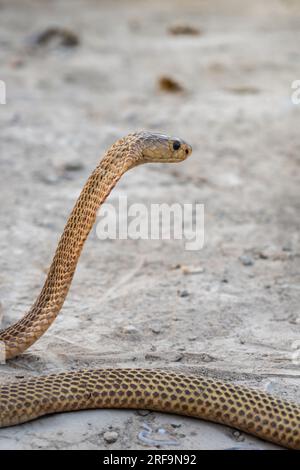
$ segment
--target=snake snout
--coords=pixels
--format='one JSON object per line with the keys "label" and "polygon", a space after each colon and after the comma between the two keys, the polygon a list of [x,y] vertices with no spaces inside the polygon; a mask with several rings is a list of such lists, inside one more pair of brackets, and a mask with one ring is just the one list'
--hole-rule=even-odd
{"label": "snake snout", "polygon": [[[178,144],[180,141],[180,147],[179,145],[178,150],[175,149],[175,155],[178,159],[180,161],[187,159],[191,154],[192,152],[192,148],[189,144],[182,140],[178,141]],[[174,150],[174,144],[176,144],[177,143],[176,139],[173,144],[173,148]]]}
{"label": "snake snout", "polygon": [[185,149],[186,158],[187,157],[189,157],[192,153],[192,146],[186,143],[184,143]]}

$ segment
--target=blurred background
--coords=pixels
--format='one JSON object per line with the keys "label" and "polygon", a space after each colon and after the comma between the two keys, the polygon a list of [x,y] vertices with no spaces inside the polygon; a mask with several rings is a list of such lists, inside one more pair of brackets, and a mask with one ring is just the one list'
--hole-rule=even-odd
{"label": "blurred background", "polygon": [[[98,240],[94,232],[87,242],[68,298],[61,314],[45,336],[24,355],[0,368],[1,380],[45,372],[90,366],[159,366],[204,373],[255,386],[300,401],[299,388],[300,329],[299,294],[300,267],[299,262],[299,203],[300,105],[292,101],[292,83],[300,78],[300,5],[298,0],[240,1],[73,0],[0,0],[0,79],[6,84],[6,104],[0,104],[0,247],[1,267],[0,284],[1,318],[4,327],[21,317],[39,293],[64,223],[84,183],[106,148],[126,133],[144,128],[181,137],[193,146],[193,157],[179,165],[146,165],[127,173],[108,200],[115,205],[120,195],[128,195],[129,202],[156,203],[202,203],[205,207],[205,245],[201,251],[187,253],[181,240]],[[0,431],[0,448],[142,448],[146,446],[172,448],[171,440],[183,448],[274,447],[220,426],[152,413],[97,411],[52,417],[19,427]],[[118,434],[113,444],[104,440],[108,429]],[[151,428],[150,442],[141,437],[145,425]],[[157,430],[164,428],[164,442]]]}

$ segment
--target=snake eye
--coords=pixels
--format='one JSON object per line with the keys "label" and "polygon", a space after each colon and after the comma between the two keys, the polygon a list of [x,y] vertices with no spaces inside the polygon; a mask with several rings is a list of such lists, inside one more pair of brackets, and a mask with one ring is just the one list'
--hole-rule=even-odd
{"label": "snake eye", "polygon": [[181,145],[180,141],[176,140],[173,142],[173,148],[174,150],[178,150],[179,149]]}

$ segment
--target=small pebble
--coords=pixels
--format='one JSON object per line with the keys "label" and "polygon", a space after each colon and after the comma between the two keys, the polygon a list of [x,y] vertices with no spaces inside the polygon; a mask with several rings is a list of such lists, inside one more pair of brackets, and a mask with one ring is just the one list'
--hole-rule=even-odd
{"label": "small pebble", "polygon": [[79,161],[74,161],[72,162],[67,162],[62,165],[62,169],[63,171],[67,171],[74,172],[82,170],[84,167],[84,165]]}
{"label": "small pebble", "polygon": [[235,440],[239,442],[241,442],[245,440],[245,439],[244,435],[240,432],[236,430],[234,431],[232,432],[234,433],[232,433]]}
{"label": "small pebble", "polygon": [[74,32],[65,28],[59,27],[48,27],[42,31],[32,36],[29,41],[32,45],[37,46],[44,46],[51,42],[56,40],[58,45],[66,47],[71,47],[78,46],[79,42],[79,36]]}
{"label": "small pebble", "polygon": [[179,423],[171,423],[171,426],[174,428],[180,428],[181,426],[181,424]]}
{"label": "small pebble", "polygon": [[155,334],[160,334],[161,332],[161,327],[159,325],[155,325],[151,327],[151,331]]}
{"label": "small pebble", "polygon": [[282,249],[283,251],[287,252],[291,252],[292,250],[292,249],[291,245],[287,244],[283,246]]}
{"label": "small pebble", "polygon": [[145,410],[139,409],[141,410],[137,410],[137,414],[141,416],[147,416],[152,412],[149,410]]}
{"label": "small pebble", "polygon": [[196,341],[197,340],[197,336],[189,336],[188,339],[190,341]]}
{"label": "small pebble", "polygon": [[245,266],[250,266],[254,265],[254,261],[253,258],[248,255],[241,255],[239,258],[240,262]]}
{"label": "small pebble", "polygon": [[191,35],[196,36],[201,34],[202,33],[200,29],[194,26],[186,24],[177,24],[173,25],[168,28],[168,32],[173,35]]}
{"label": "small pebble", "polygon": [[260,259],[264,259],[265,260],[269,258],[270,256],[270,252],[269,254],[268,250],[262,250],[264,251],[260,251],[258,254],[260,258]]}
{"label": "small pebble", "polygon": [[128,325],[123,328],[123,332],[127,334],[134,334],[138,333],[138,329],[132,325]]}
{"label": "small pebble", "polygon": [[187,297],[189,296],[189,292],[186,290],[182,290],[184,291],[178,291],[178,294],[179,296],[185,298],[183,297]]}
{"label": "small pebble", "polygon": [[196,266],[190,265],[191,266],[181,265],[181,267],[182,273],[186,275],[191,274],[197,274],[202,273],[204,272],[204,268],[200,266]]}
{"label": "small pebble", "polygon": [[183,91],[183,89],[182,85],[172,78],[167,76],[163,76],[159,78],[158,83],[158,87],[163,91],[173,93],[177,93]]}
{"label": "small pebble", "polygon": [[172,270],[176,270],[181,268],[181,264],[174,264],[176,265],[172,265],[171,268]]}
{"label": "small pebble", "polygon": [[104,440],[108,443],[113,443],[117,441],[118,437],[118,433],[114,431],[108,431],[110,432],[105,432],[103,438],[104,436]]}
{"label": "small pebble", "polygon": [[180,362],[183,358],[183,354],[179,353],[177,354],[172,358],[173,360],[173,362]]}

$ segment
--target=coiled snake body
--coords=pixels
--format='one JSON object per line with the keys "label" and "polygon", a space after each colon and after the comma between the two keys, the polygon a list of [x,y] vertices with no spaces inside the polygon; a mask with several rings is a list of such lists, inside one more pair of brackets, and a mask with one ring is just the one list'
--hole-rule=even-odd
{"label": "coiled snake body", "polygon": [[[0,427],[16,425],[50,413],[92,408],[144,408],[196,417],[228,425],[292,449],[300,449],[300,405],[277,398],[263,392],[197,375],[186,375],[170,371],[146,369],[97,369],[66,372],[33,378],[10,383],[0,386]],[[183,141],[155,133],[139,132],[130,135],[116,142],[107,152],[86,183],[70,216],[60,240],[46,280],[41,292],[31,309],[20,321],[0,332],[0,340],[5,347],[6,359],[13,358],[28,348],[47,330],[58,314],[67,295],[83,245],[94,223],[98,209],[122,175],[129,169],[146,162],[175,162],[184,160],[191,152],[191,147]]]}

